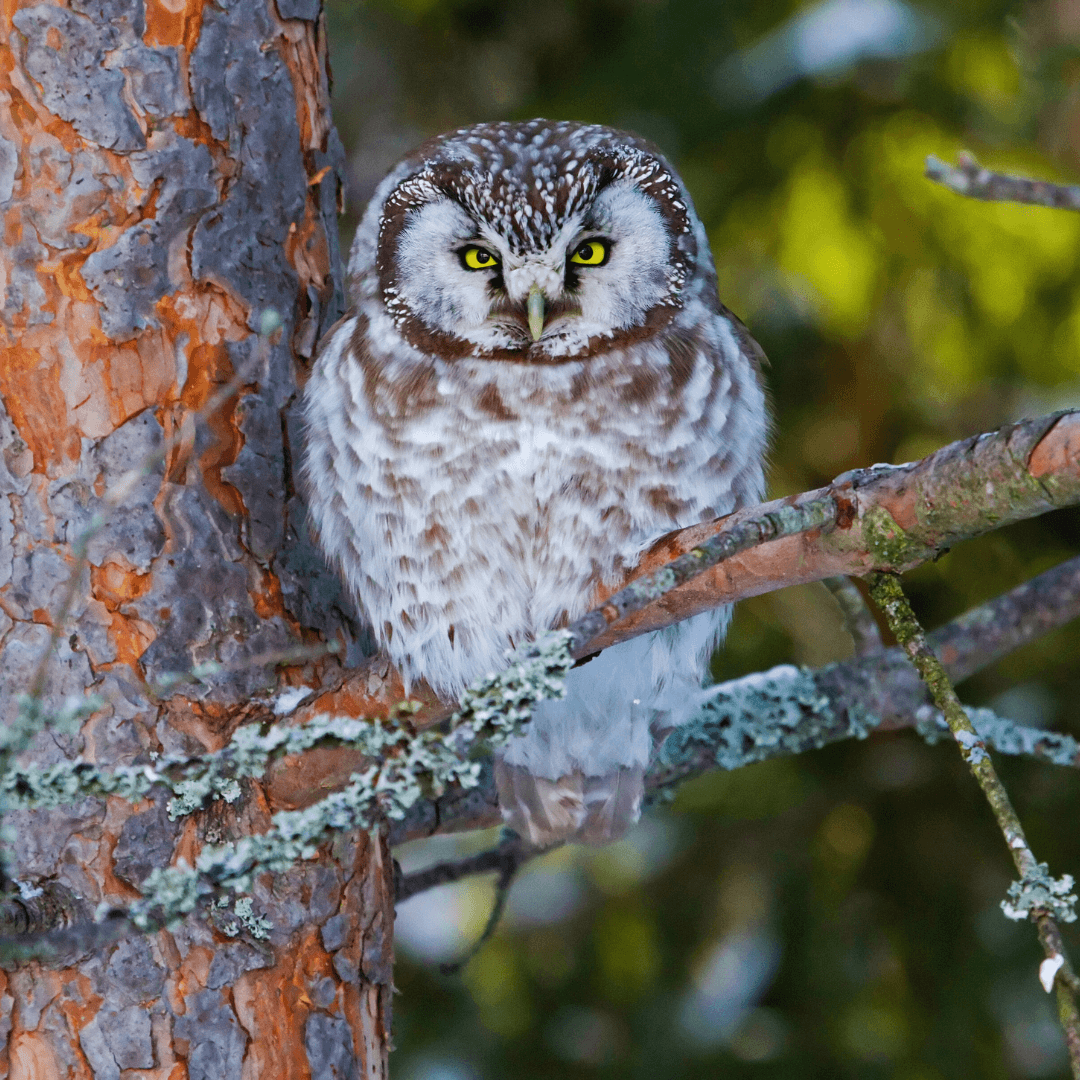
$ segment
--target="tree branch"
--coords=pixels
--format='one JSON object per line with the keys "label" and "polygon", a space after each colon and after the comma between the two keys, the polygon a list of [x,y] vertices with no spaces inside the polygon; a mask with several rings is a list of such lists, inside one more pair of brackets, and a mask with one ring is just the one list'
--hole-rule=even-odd
{"label": "tree branch", "polygon": [[[826,487],[741,510],[728,516],[667,534],[651,546],[618,592],[598,595],[599,605],[571,626],[571,654],[577,658],[725,604],[785,587],[843,575],[861,577],[875,570],[904,572],[937,557],[960,542],[1054,509],[1080,504],[1080,409],[1028,420],[950,444],[918,462],[895,466],[881,465],[842,474]],[[355,670],[298,712],[297,720],[330,710],[352,716],[383,716],[406,695],[400,676],[382,656]],[[294,760],[271,775],[267,795],[273,805],[298,806],[309,800],[308,790],[330,783],[334,765],[321,758],[316,768]],[[423,703],[415,721],[423,727],[444,720],[453,712],[453,703],[439,701],[426,686],[412,686],[409,696]]]}
{"label": "tree branch", "polygon": [[1059,184],[993,172],[982,167],[969,152],[960,152],[955,167],[932,155],[926,158],[925,176],[964,196],[985,201],[1007,201],[1075,211],[1080,209],[1080,186]]}
{"label": "tree branch", "polygon": [[[671,533],[654,544],[632,575],[632,582],[571,626],[575,658],[718,606],[783,587],[840,575],[863,576],[875,570],[906,572],[964,541],[1050,510],[1080,503],[1080,411],[1069,411],[1028,420],[951,444],[920,461],[897,466],[881,465],[845,473],[823,488],[743,510],[718,520]],[[756,542],[747,539],[756,529],[761,535]]]}
{"label": "tree branch", "polygon": [[1010,888],[1010,898],[1018,903],[1003,905],[1007,917],[1031,919],[1039,927],[1039,937],[1052,970],[1043,983],[1047,991],[1056,986],[1060,1021],[1063,1029],[1074,1079],[1080,1080],[1080,1015],[1073,992],[1077,979],[1064,949],[1057,920],[1075,921],[1075,895],[1068,894],[1074,882],[1070,875],[1058,881],[1050,878],[1046,864],[1039,864],[1028,844],[1021,823],[983,742],[960,702],[941,661],[932,650],[895,574],[875,573],[871,578],[871,596],[886,615],[893,633],[925,683],[944,718],[967,765],[988,801],[1020,876],[1019,888]]}
{"label": "tree branch", "polygon": [[[670,734],[645,780],[653,793],[716,768],[731,769],[772,757],[790,755],[877,730],[890,730],[933,720],[930,697],[918,675],[900,648],[895,648],[807,672],[788,665],[723,684],[695,719]],[[1080,556],[1065,562],[951,622],[928,636],[952,680],[961,681],[1012,651],[1080,616]],[[492,769],[485,761],[478,785],[465,792],[452,787],[440,798],[419,803],[391,828],[391,843],[435,834],[487,827],[500,821]],[[996,738],[1004,752],[1028,753],[1053,762],[1080,765],[1073,742],[1066,736],[1012,725],[998,729]]]}

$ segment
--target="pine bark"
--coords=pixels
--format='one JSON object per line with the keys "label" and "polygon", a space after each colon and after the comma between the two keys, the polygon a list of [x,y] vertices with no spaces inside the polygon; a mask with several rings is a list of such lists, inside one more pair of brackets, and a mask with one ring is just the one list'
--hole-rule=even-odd
{"label": "pine bark", "polygon": [[[109,702],[73,735],[41,734],[29,754],[39,762],[80,755],[98,762],[147,762],[154,751],[193,752],[221,746],[240,723],[269,715],[273,694],[289,683],[319,684],[335,675],[334,663],[287,669],[251,661],[300,642],[339,641],[346,664],[361,655],[355,617],[309,542],[291,479],[297,391],[318,338],[340,314],[342,303],[336,223],[343,153],[330,119],[325,23],[316,0],[69,0],[67,6],[16,0],[0,10],[0,286],[0,716],[9,721],[52,640],[45,700],[96,692]],[[388,1045],[393,906],[392,865],[384,838],[342,836],[321,858],[257,886],[255,910],[274,924],[269,943],[228,935],[206,918],[99,952],[0,972],[0,1078],[143,1076],[174,1080],[385,1076]],[[30,889],[43,885],[69,898],[71,919],[92,914],[98,902],[128,903],[151,868],[194,857],[201,844],[264,828],[274,804],[252,784],[237,803],[178,822],[169,821],[164,795],[139,805],[90,799],[60,810],[8,816],[17,833],[11,873]],[[63,631],[53,635],[77,544],[116,478],[172,438],[175,443],[95,537]],[[154,682],[208,660],[221,661],[220,672],[155,697]],[[199,409],[239,371],[244,385],[217,414],[196,424]],[[265,344],[255,333],[266,308],[277,310],[285,325]]]}

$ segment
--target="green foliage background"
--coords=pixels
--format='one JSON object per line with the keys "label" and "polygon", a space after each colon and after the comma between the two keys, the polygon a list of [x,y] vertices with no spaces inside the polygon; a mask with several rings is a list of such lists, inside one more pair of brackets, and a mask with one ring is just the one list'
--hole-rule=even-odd
{"label": "green foliage background", "polygon": [[[1080,18],[1068,0],[1036,0],[1019,10],[993,0],[928,0],[918,9],[936,39],[913,56],[865,59],[834,72],[803,77],[754,102],[724,63],[812,9],[792,0],[329,0],[336,120],[351,159],[346,242],[372,186],[405,150],[435,132],[486,119],[575,118],[632,129],[656,140],[683,173],[711,237],[724,301],[746,321],[768,354],[776,419],[771,494],[811,489],[850,467],[915,459],[945,443],[1023,416],[1080,404],[1080,215],[966,201],[922,179],[924,156],[970,149],[986,166],[1060,180],[1076,179],[1080,149]],[[893,1078],[900,1080],[1066,1076],[1051,1005],[1035,978],[1040,955],[1033,930],[1006,922],[997,909],[1011,876],[1010,861],[983,802],[953,749],[901,733],[697,781],[628,840],[603,852],[561,851],[518,884],[507,923],[461,977],[444,978],[422,947],[400,949],[393,1069],[404,1080],[576,1077]],[[1080,545],[1080,515],[1070,511],[998,532],[909,576],[910,593],[926,623],[934,626],[1074,553]],[[782,591],[741,605],[714,674],[723,679],[784,662],[818,665],[850,652],[832,601],[821,586]],[[963,697],[1023,721],[1080,732],[1080,626],[1033,644],[961,688]],[[1026,761],[1001,766],[1037,854],[1057,873],[1080,871],[1080,776]],[[460,923],[463,940],[481,928],[490,899],[490,881],[428,897],[423,918]],[[878,5],[878,0],[850,0],[853,19]]]}

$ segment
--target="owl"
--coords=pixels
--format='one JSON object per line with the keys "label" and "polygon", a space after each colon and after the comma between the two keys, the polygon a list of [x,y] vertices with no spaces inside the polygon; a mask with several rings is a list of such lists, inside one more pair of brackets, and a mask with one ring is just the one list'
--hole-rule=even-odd
{"label": "owl", "polygon": [[[352,311],[324,339],[302,398],[306,441],[301,476],[317,538],[407,683],[421,679],[446,698],[505,663],[506,650],[548,628],[563,626],[594,606],[599,590],[615,586],[657,536],[761,501],[768,421],[759,350],[743,325],[720,302],[707,236],[681,179],[655,147],[636,136],[601,126],[536,120],[476,125],[432,139],[401,161],[378,187],[359,226],[349,260]],[[564,699],[541,702],[525,730],[496,759],[496,776],[503,819],[538,848],[563,840],[605,844],[621,835],[640,815],[644,776],[659,735],[689,718],[701,703],[707,663],[730,618],[722,608],[606,650],[570,671]]]}

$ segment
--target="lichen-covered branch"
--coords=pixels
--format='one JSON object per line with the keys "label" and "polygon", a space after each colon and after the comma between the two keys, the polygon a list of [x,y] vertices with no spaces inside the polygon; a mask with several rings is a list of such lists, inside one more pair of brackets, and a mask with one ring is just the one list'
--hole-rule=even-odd
{"label": "lichen-covered branch", "polygon": [[[158,930],[209,902],[230,905],[242,924],[257,937],[266,935],[260,921],[236,894],[248,893],[259,874],[284,871],[317,854],[319,844],[337,833],[358,829],[378,830],[385,820],[399,820],[423,795],[438,796],[449,784],[465,790],[480,783],[481,767],[471,756],[478,745],[498,746],[518,732],[538,701],[563,695],[565,674],[572,665],[566,631],[552,631],[517,649],[507,669],[483,679],[465,693],[448,733],[411,731],[405,723],[384,724],[325,717],[302,728],[274,728],[262,735],[254,728],[242,729],[229,752],[221,755],[183,791],[187,799],[178,811],[190,812],[221,789],[217,781],[224,761],[239,776],[260,774],[270,756],[285,744],[305,749],[329,737],[359,749],[368,765],[343,788],[305,809],[275,813],[268,831],[240,838],[236,843],[204,846],[192,866],[184,863],[154,870],[141,886],[142,898],[124,910],[104,909],[103,918],[127,920],[142,931]],[[161,776],[148,769],[141,784],[129,770],[119,770],[111,793],[135,800]],[[0,940],[0,958],[33,955],[33,944],[22,935],[15,941]],[[83,793],[78,774],[70,778],[74,788],[56,796],[40,775],[34,777],[44,797],[77,798]],[[47,952],[57,947],[46,934],[40,943]],[[39,805],[29,792],[23,796],[31,806]],[[98,771],[99,784],[108,780]]]}
{"label": "lichen-covered branch", "polygon": [[1059,184],[993,172],[980,166],[969,152],[961,152],[954,167],[932,155],[927,157],[925,169],[926,177],[939,183],[960,195],[985,201],[1015,202],[1059,209],[1080,210],[1080,186]]}
{"label": "lichen-covered branch", "polygon": [[[733,768],[774,757],[800,753],[844,739],[914,725],[932,737],[939,728],[926,688],[900,648],[895,648],[810,671],[785,665],[721,685],[696,718],[668,736],[645,781],[653,793],[716,768]],[[1080,560],[1077,556],[935,630],[928,638],[953,680],[960,681],[1035,638],[1080,617]],[[465,791],[450,787],[442,797],[417,803],[401,821],[392,824],[391,839],[394,843],[429,835],[489,826],[500,820],[492,770],[484,768],[476,786]],[[1002,752],[1031,755],[1050,762],[1080,767],[1080,755],[1071,737],[1009,723],[984,710],[972,710],[980,729]]]}
{"label": "lichen-covered branch", "polygon": [[1009,889],[1009,898],[1002,906],[1008,918],[1033,920],[1040,928],[1040,939],[1052,970],[1052,986],[1056,988],[1059,1014],[1075,1080],[1080,1080],[1080,1017],[1073,988],[1077,979],[1062,945],[1057,920],[1074,921],[1076,896],[1070,892],[1074,882],[1070,874],[1053,880],[1046,865],[1039,863],[1028,845],[1021,822],[987,751],[987,746],[959,700],[941,660],[933,652],[895,574],[875,573],[870,580],[871,596],[885,614],[894,635],[928,687],[936,705],[945,720],[964,759],[986,797],[1021,878]]}

